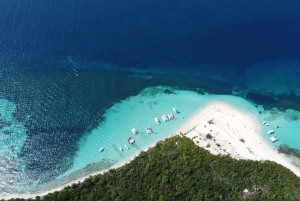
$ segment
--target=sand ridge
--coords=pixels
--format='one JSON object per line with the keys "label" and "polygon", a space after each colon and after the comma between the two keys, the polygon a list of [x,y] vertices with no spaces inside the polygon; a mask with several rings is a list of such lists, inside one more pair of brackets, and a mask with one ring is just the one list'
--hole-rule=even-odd
{"label": "sand ridge", "polygon": [[[282,165],[289,169],[299,177],[300,177],[300,169],[293,165],[281,154],[277,153],[277,151],[265,142],[261,134],[261,128],[260,124],[253,114],[240,111],[229,105],[222,102],[213,102],[204,109],[200,111],[188,122],[180,128],[177,132],[185,135],[193,140],[195,144],[208,150],[213,154],[217,155],[218,154],[224,155],[228,154],[232,157],[238,159],[263,160],[270,160]],[[208,134],[213,137],[210,139],[206,139]]]}

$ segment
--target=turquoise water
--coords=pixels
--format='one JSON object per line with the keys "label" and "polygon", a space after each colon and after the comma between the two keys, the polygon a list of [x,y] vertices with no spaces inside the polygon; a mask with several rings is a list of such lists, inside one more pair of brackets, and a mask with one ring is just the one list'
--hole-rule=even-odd
{"label": "turquoise water", "polygon": [[[139,149],[133,146],[128,143],[128,138],[133,137],[137,146],[141,149],[145,149],[151,145],[170,136],[173,133],[191,117],[198,110],[205,107],[211,98],[211,95],[201,96],[195,92],[175,90],[170,94],[163,93],[167,88],[157,87],[159,88],[148,88],[142,91],[139,95],[127,98],[119,103],[114,104],[114,106],[107,110],[104,116],[105,121],[100,124],[99,127],[86,134],[79,142],[79,150],[74,159],[73,167],[66,172],[63,176],[67,175],[84,167],[88,164],[99,162],[103,160],[111,160],[114,164],[126,160],[139,153]],[[172,112],[177,120],[164,122],[160,116]],[[154,132],[151,134],[147,134],[145,128],[150,126]],[[159,126],[154,120],[155,116],[160,119],[161,123]],[[139,131],[136,135],[131,132],[131,128],[135,128]],[[178,108],[179,114],[173,112],[172,108]],[[99,152],[100,147],[104,147],[104,152]],[[125,144],[129,146],[129,150],[125,149]],[[123,147],[123,152],[120,152],[119,147]]]}
{"label": "turquoise water", "polygon": [[[130,97],[118,103],[114,104],[114,106],[107,110],[104,116],[105,120],[99,126],[88,133],[78,142],[79,149],[74,159],[73,166],[60,177],[66,176],[91,164],[109,160],[113,164],[117,164],[138,154],[139,152],[138,148],[131,146],[127,141],[128,137],[133,137],[140,149],[144,149],[170,136],[196,113],[214,101],[220,101],[229,104],[243,112],[251,113],[257,118],[259,122],[267,121],[271,126],[262,126],[262,133],[264,138],[269,144],[275,148],[282,144],[287,144],[292,147],[300,149],[299,143],[300,137],[297,133],[300,129],[299,121],[291,120],[291,116],[292,110],[288,113],[282,113],[278,112],[271,115],[271,111],[264,111],[261,115],[259,111],[263,111],[263,107],[255,105],[240,97],[228,95],[216,95],[206,94],[202,95],[195,92],[182,90],[176,90],[169,88],[158,87],[156,88],[148,88],[142,91],[139,95]],[[164,123],[161,118],[162,115],[171,112],[173,107],[177,108],[181,113],[175,114],[176,120],[169,121]],[[269,140],[270,135],[266,134],[269,129],[274,129],[279,141],[272,144]],[[153,130],[154,134],[147,134],[145,130],[149,125]],[[158,126],[153,119],[158,116],[162,123]],[[139,132],[136,136],[130,131],[134,126]],[[103,152],[98,151],[101,147],[105,147]],[[125,144],[129,146],[129,150],[125,149]],[[166,93],[165,89],[170,90],[170,94]],[[277,130],[274,125],[281,125]],[[123,152],[120,152],[119,147],[123,147]]]}
{"label": "turquoise water", "polygon": [[16,110],[16,105],[4,99],[0,99],[0,148],[1,146],[0,153],[0,192],[14,192],[15,188],[15,182],[23,184],[25,164],[20,157],[19,159],[19,155],[27,137],[26,130],[24,127],[24,123],[20,122],[15,119],[14,114]]}
{"label": "turquoise water", "polygon": [[[272,143],[272,146],[277,147],[282,144],[286,144],[293,148],[300,150],[300,123],[299,119],[300,117],[300,113],[296,111],[292,110],[288,110],[284,112],[280,111],[279,110],[274,108],[273,110],[269,110],[262,113],[263,114],[258,117],[259,118],[261,122],[265,121],[271,126],[262,126],[263,134],[263,135],[266,140],[272,136],[267,134],[267,131],[271,129],[275,131],[274,134],[279,140],[278,142],[274,143]],[[276,126],[280,126],[277,129]]]}
{"label": "turquoise water", "polygon": [[[282,144],[286,144],[290,147],[300,149],[299,143],[300,139],[299,131],[300,127],[299,119],[300,115],[298,111],[288,110],[284,112],[277,109],[266,110],[260,105],[256,105],[241,97],[230,95],[215,95],[206,93],[202,94],[192,91],[178,89],[170,87],[153,87],[144,89],[138,94],[127,98],[112,105],[113,106],[106,110],[99,125],[87,130],[83,136],[77,142],[77,151],[73,157],[71,167],[48,183],[41,183],[40,180],[35,181],[28,179],[25,171],[25,164],[20,156],[21,149],[26,143],[27,136],[24,122],[19,122],[15,117],[16,105],[6,100],[0,100],[0,109],[2,122],[1,149],[0,154],[2,167],[0,176],[3,188],[3,196],[8,194],[17,192],[21,193],[28,192],[35,193],[42,192],[78,179],[88,176],[89,174],[108,169],[131,159],[143,150],[172,135],[183,125],[197,113],[213,102],[220,101],[228,104],[243,112],[251,114],[255,116],[261,124],[262,134],[267,143],[275,149]],[[161,116],[171,112],[175,115],[176,120],[171,120],[163,123]],[[269,139],[272,135],[266,134],[271,129],[275,130],[275,135],[279,138],[279,142],[271,143]],[[133,137],[137,146],[134,146],[128,143],[128,137]],[[146,134],[145,127],[152,127],[153,134]],[[161,124],[157,125],[153,118],[160,118]],[[136,134],[131,133],[131,128],[136,128],[139,132]],[[180,113],[176,115],[172,109],[177,108]],[[10,187],[6,187],[8,179],[12,182]],[[268,122],[269,126],[263,126],[262,121]],[[281,128],[274,128],[277,124]],[[104,151],[98,152],[103,147]],[[121,146],[123,151],[118,150]],[[130,148],[126,149],[125,145]]]}

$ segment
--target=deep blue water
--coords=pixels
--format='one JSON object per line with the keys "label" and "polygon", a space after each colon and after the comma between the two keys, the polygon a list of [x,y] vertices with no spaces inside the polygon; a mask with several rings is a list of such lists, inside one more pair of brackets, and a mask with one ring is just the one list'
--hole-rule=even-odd
{"label": "deep blue water", "polygon": [[285,56],[299,57],[300,52],[299,48],[300,20],[299,10],[300,5],[298,1],[283,2],[278,0],[271,1],[245,1],[241,2],[232,0],[224,2],[216,1],[163,1],[159,0],[149,1],[133,1],[109,0],[97,1],[93,0],[81,1],[77,0],[55,1],[49,1],[45,2],[33,0],[23,1],[5,1],[0,3],[1,7],[0,22],[2,60],[19,63],[23,62],[28,63],[36,59],[41,62],[45,56],[57,59],[72,55],[82,59],[101,61],[107,61],[117,64],[121,67],[128,66],[144,67],[158,65],[175,65],[188,64],[195,65],[203,63],[233,64],[242,68],[262,60]]}
{"label": "deep blue water", "polygon": [[[25,122],[28,136],[19,156],[26,165],[25,171],[26,177],[34,181],[47,182],[68,169],[72,163],[72,157],[77,150],[76,143],[82,136],[84,131],[96,125],[100,121],[105,110],[114,103],[139,92],[146,87],[164,85],[219,94],[231,94],[232,86],[238,86],[242,91],[246,90],[247,98],[266,107],[294,108],[299,110],[300,58],[300,1],[290,1],[220,1],[210,0],[196,1],[132,0],[128,1],[114,0],[84,0],[45,1],[29,0],[25,1],[17,0],[13,1],[3,0],[0,4],[0,98],[9,100],[18,106],[14,115],[18,121]],[[289,73],[282,75],[281,70],[286,68]],[[267,66],[265,61],[272,61]]]}

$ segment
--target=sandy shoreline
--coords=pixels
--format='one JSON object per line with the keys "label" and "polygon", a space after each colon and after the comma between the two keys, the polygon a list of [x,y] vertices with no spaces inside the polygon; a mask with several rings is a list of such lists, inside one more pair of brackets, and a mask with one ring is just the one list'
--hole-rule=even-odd
{"label": "sandy shoreline", "polygon": [[[261,126],[257,119],[251,114],[240,111],[229,105],[222,102],[213,102],[205,108],[194,115],[191,119],[175,132],[172,136],[182,133],[188,133],[184,136],[191,138],[195,144],[208,150],[213,154],[219,154],[223,155],[228,154],[232,157],[238,159],[265,160],[273,161],[284,166],[292,171],[300,178],[300,170],[289,162],[284,156],[278,153],[264,141],[261,135]],[[82,178],[68,182],[68,183],[44,192],[35,194],[16,194],[5,197],[2,199],[21,198],[27,199],[30,198],[34,198],[37,196],[43,196],[53,192],[61,190],[65,187],[74,183],[83,182],[84,180],[92,175],[102,174],[108,171],[109,169],[118,168],[133,160],[138,155],[134,155],[133,157],[119,162],[108,169],[93,173]],[[150,147],[154,147],[156,143],[155,143],[142,150],[147,151]],[[206,136],[209,133],[213,138],[207,140]]]}
{"label": "sandy shoreline", "polygon": [[[186,136],[193,139],[194,143],[201,147],[203,147],[208,150],[213,154],[219,154],[224,155],[228,154],[232,157],[238,159],[265,160],[270,160],[282,165],[291,170],[295,174],[300,178],[300,169],[289,162],[283,155],[278,153],[278,152],[265,142],[261,134],[261,126],[256,117],[249,113],[242,112],[227,104],[220,102],[214,102],[198,113],[187,123],[180,128],[178,132],[187,133]],[[212,135],[212,139],[207,139],[206,136],[208,134]],[[211,123],[207,122],[211,121]]]}

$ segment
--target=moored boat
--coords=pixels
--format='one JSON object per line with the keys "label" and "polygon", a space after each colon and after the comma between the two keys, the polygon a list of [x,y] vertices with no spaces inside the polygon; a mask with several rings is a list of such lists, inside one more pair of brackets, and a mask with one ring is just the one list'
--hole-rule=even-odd
{"label": "moored boat", "polygon": [[119,149],[122,153],[123,150],[122,147],[119,147]]}
{"label": "moored boat", "polygon": [[139,132],[135,129],[137,128],[132,128],[131,131],[135,134],[137,134]]}
{"label": "moored boat", "polygon": [[169,120],[167,116],[166,115],[162,115],[162,118],[164,122],[168,121]]}
{"label": "moored boat", "polygon": [[272,143],[277,141],[279,139],[275,136],[270,137],[272,138],[268,138],[270,139]]}
{"label": "moored boat", "polygon": [[128,140],[129,143],[132,144],[136,141],[131,137],[129,137]]}
{"label": "moored boat", "polygon": [[104,147],[102,147],[99,149],[99,153],[100,152],[104,151]]}
{"label": "moored boat", "polygon": [[145,129],[148,134],[150,134],[152,133],[152,129],[150,127],[148,127],[146,128]]}
{"label": "moored boat", "polygon": [[124,145],[126,149],[130,149],[129,148],[126,144]]}
{"label": "moored boat", "polygon": [[268,133],[269,135],[274,133],[274,130],[269,130]]}
{"label": "moored boat", "polygon": [[155,117],[154,119],[157,124],[160,124],[160,120],[159,119]]}
{"label": "moored boat", "polygon": [[168,116],[169,119],[174,119],[174,117],[172,113],[169,113]]}

